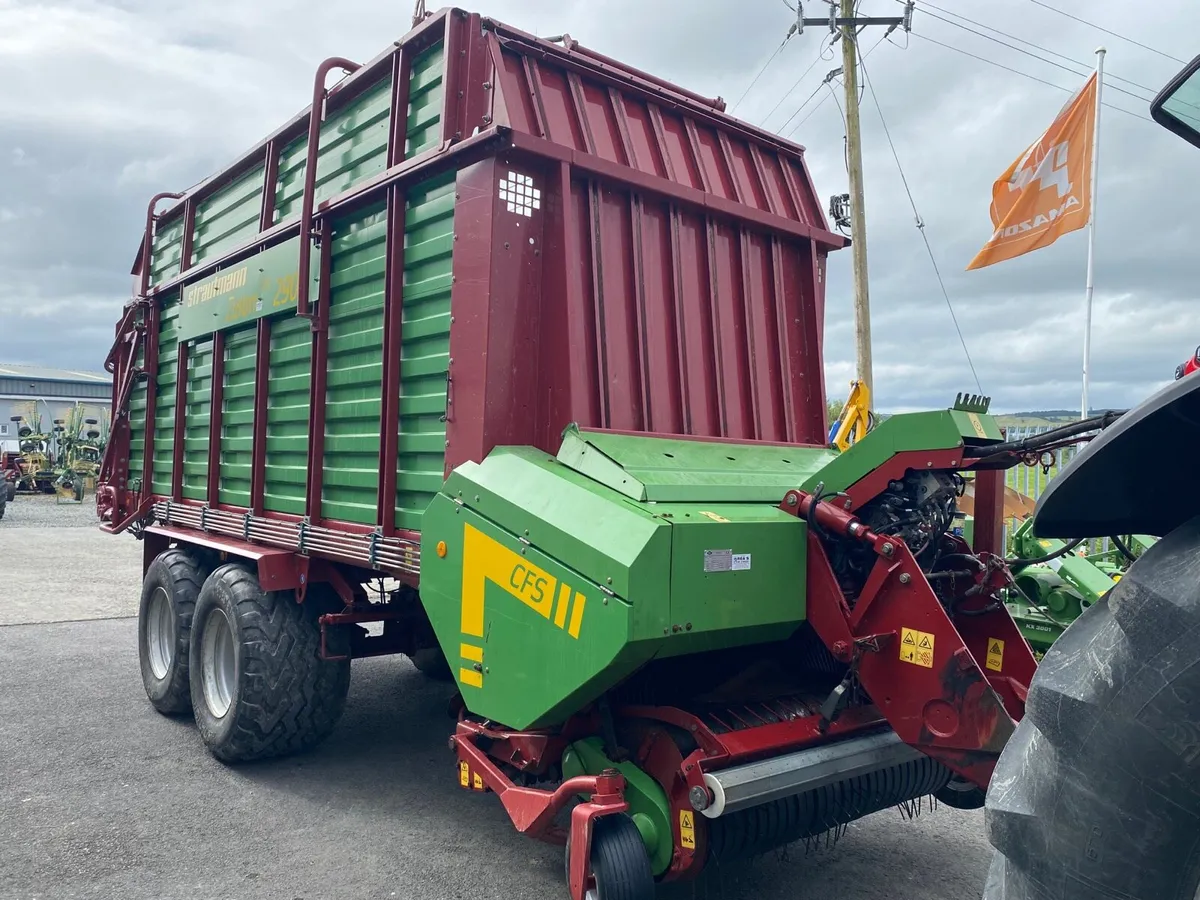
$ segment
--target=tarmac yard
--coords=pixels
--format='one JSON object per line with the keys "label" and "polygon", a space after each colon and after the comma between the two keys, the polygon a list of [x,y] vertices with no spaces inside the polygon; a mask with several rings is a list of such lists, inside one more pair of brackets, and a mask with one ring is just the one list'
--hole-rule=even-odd
{"label": "tarmac yard", "polygon": [[[449,686],[424,678],[402,656],[356,661],[346,714],[330,739],[307,755],[230,768],[208,756],[190,720],[163,718],[145,700],[138,669],[136,620],[141,570],[141,546],[131,535],[109,536],[97,530],[91,496],[80,506],[58,505],[53,498],[21,495],[0,522],[0,900],[69,900],[80,897],[131,900],[363,900],[374,898],[425,900],[513,900],[565,898],[562,850],[515,834],[495,797],[462,792],[456,785],[453,755],[447,750]],[[798,844],[758,860],[710,866],[701,882],[660,887],[660,900],[886,900],[973,900],[980,895],[992,853],[983,833],[983,812],[926,806],[913,821],[895,808],[853,823],[834,846]]]}

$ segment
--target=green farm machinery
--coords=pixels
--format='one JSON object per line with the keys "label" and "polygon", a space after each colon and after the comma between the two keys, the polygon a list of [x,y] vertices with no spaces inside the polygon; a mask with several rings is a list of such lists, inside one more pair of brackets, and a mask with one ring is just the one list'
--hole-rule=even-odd
{"label": "green farm machinery", "polygon": [[15,467],[17,474],[15,481],[15,491],[30,493],[52,493],[56,475],[54,471],[54,431],[44,429],[41,415],[34,404],[26,415],[16,415],[10,418],[17,428],[19,452],[16,457]]}
{"label": "green farm machinery", "polygon": [[81,502],[87,483],[97,477],[108,435],[109,418],[106,410],[100,410],[96,416],[89,416],[83,403],[75,403],[65,411],[63,417],[53,419],[49,428],[44,427],[42,416],[35,403],[25,414],[11,417],[17,427],[19,450],[13,463],[14,476],[14,490],[30,493],[57,493],[60,498]]}
{"label": "green farm machinery", "polygon": [[87,484],[96,478],[107,438],[108,416],[94,417],[87,416],[83,405],[76,403],[67,413],[66,418],[55,422],[55,432],[57,452],[54,488],[60,499],[82,502]]}
{"label": "green farm machinery", "polygon": [[[152,197],[135,268],[139,281],[105,365],[113,377],[113,422],[95,496],[103,529],[141,537],[145,564],[138,627],[140,669],[148,699],[163,714],[192,716],[210,753],[230,764],[307,749],[329,735],[345,706],[353,659],[399,653],[454,687],[447,773],[460,788],[497,798],[519,832],[564,846],[572,900],[647,900],[658,883],[695,877],[707,866],[832,832],[867,814],[932,795],[956,807],[979,808],[1001,752],[1022,718],[1037,662],[1003,601],[1012,585],[1000,533],[1004,470],[1113,422],[1108,416],[1020,441],[1005,441],[981,396],[959,396],[951,408],[891,416],[841,449],[830,446],[821,358],[826,256],[847,242],[828,228],[800,148],[724,114],[724,105],[622,65],[569,39],[544,40],[474,14],[451,8],[426,17],[371,62],[328,59],[315,71],[312,106],[191,192]],[[959,516],[970,477],[973,518]]]}
{"label": "green farm machinery", "polygon": [[1094,548],[1082,542],[1036,537],[1033,532],[1034,519],[1026,519],[1012,535],[1012,557],[1009,561],[1014,580],[1006,601],[1010,613],[1038,659],[1075,619],[1104,596],[1124,574],[1132,563],[1154,544],[1156,539],[1145,535],[1109,538],[1110,549]]}

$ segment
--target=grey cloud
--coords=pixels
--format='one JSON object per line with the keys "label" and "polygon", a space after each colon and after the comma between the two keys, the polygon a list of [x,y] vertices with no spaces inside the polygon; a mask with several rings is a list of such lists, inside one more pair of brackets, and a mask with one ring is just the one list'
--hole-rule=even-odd
{"label": "grey cloud", "polygon": [[[0,360],[97,367],[106,353],[118,312],[129,291],[129,269],[149,194],[194,184],[306,105],[315,62],[333,54],[368,59],[408,28],[410,5],[350,0],[342,3],[134,0],[48,3],[0,5],[0,80],[22,88],[0,96]],[[977,272],[962,271],[991,231],[987,211],[992,181],[1051,120],[1068,95],[913,37],[873,51],[866,63],[985,389],[1001,410],[1078,404],[1085,237],[1078,231],[1045,250]],[[1103,123],[1092,395],[1096,405],[1129,405],[1172,376],[1175,365],[1200,342],[1194,249],[1200,242],[1195,205],[1200,153],[1148,122],[1105,109]],[[502,0],[479,11],[538,34],[569,32],[584,44],[708,95],[737,99],[782,39],[795,14],[777,0],[732,5],[714,0],[609,1]],[[940,406],[973,384],[868,91],[863,106],[876,387],[882,409]],[[1086,62],[1101,39],[1109,45],[1108,71],[1157,89],[1178,66],[1057,16],[1025,0],[938,0],[939,5]],[[816,55],[824,34],[812,27],[788,43],[736,112],[749,121],[779,126],[841,61],[840,51],[819,62],[790,96],[779,100]],[[1170,0],[1142,9],[1133,24],[1120,0],[1096,0],[1085,13],[1185,59],[1200,51],[1200,11],[1190,0]],[[823,103],[792,136],[804,146],[821,198],[846,190],[841,120],[836,103],[820,93],[794,123]],[[825,335],[827,390],[840,397],[854,372],[849,253],[830,258]],[[917,11],[915,31],[1073,89],[1083,79],[1045,66]],[[863,0],[862,13],[884,15],[900,10],[891,0]],[[1106,100],[1145,116],[1146,104],[1110,90]],[[880,33],[871,29],[860,40],[869,48]]]}

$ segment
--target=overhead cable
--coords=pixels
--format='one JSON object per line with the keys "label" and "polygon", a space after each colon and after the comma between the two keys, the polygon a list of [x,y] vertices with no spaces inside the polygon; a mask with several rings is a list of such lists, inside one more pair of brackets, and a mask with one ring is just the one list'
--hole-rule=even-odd
{"label": "overhead cable", "polygon": [[894,159],[914,216],[915,224],[921,236],[969,366],[981,396],[984,392],[946,287],[925,230],[925,224],[918,210],[909,184],[868,71],[864,62],[861,66],[865,81],[882,124],[885,135]]}
{"label": "overhead cable", "polygon": [[1038,0],[1030,0],[1030,2],[1068,18],[1088,26],[1180,64],[1185,64],[1186,61],[1124,35],[1077,16]]}

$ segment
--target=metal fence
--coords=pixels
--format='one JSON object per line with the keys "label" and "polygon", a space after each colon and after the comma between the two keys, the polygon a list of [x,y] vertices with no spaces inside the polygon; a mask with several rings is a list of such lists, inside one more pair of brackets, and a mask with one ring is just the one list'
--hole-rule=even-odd
{"label": "metal fence", "polygon": [[[1047,454],[1041,465],[1033,466],[1019,465],[1006,471],[1004,485],[1036,501],[1055,477],[1062,472],[1070,461],[1087,443],[1083,442],[1058,449]],[[1005,429],[1005,439],[1010,441],[1023,439],[1046,432],[1057,426],[1010,426]],[[1089,553],[1106,553],[1113,549],[1109,537],[1089,541]],[[1004,521],[1004,547],[1011,551],[1011,536],[1021,522],[1014,518]]]}

